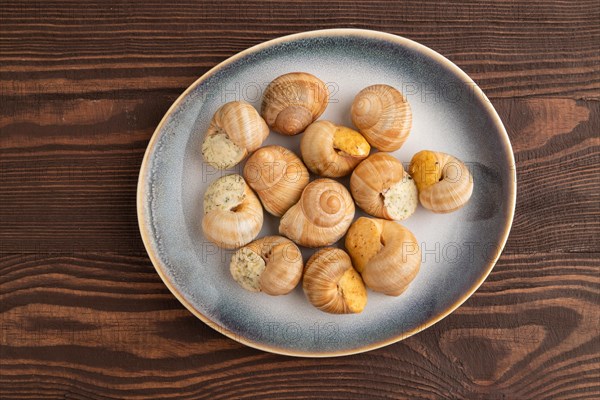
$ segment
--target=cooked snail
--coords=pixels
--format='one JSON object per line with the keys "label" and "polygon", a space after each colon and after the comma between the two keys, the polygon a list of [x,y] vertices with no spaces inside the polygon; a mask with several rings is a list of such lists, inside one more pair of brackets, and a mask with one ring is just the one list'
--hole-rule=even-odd
{"label": "cooked snail", "polygon": [[228,249],[238,248],[250,242],[258,235],[263,223],[263,211],[259,200],[241,176],[237,174],[222,176],[210,184],[204,196],[204,216],[202,222],[202,229],[206,238],[220,247]]}
{"label": "cooked snail", "polygon": [[397,296],[404,292],[419,270],[421,262],[421,250],[413,234],[407,229],[396,222],[380,219],[361,217],[351,225],[346,238],[345,245],[352,259],[353,264],[362,277],[366,285],[373,290],[388,295]]}
{"label": "cooked snail", "polygon": [[217,169],[228,169],[236,165],[250,153],[258,149],[269,134],[268,126],[256,110],[248,103],[241,101],[235,101],[224,104],[216,111],[211,121],[202,145],[202,153],[206,162]]}
{"label": "cooked snail", "polygon": [[286,135],[295,135],[304,131],[306,127],[314,121],[324,112],[329,100],[329,93],[325,83],[309,73],[296,72],[282,75],[271,82],[266,88],[262,103],[261,114],[270,128],[279,133]]}
{"label": "cooked snail", "polygon": [[281,219],[278,232],[302,246],[315,247],[331,245],[338,240],[345,234],[353,219],[355,211],[354,203],[350,194],[344,186],[333,180],[324,178],[315,180],[307,185],[303,191],[300,200],[287,211]]}
{"label": "cooked snail", "polygon": [[267,236],[252,242],[236,251],[231,260],[230,267],[230,272],[235,281],[246,290],[257,292],[261,291],[271,295],[280,295],[287,294],[295,288],[302,277],[303,267],[302,256],[298,247],[290,240],[280,236]]}
{"label": "cooked snail", "polygon": [[400,148],[408,137],[412,124],[412,114],[410,106],[405,97],[396,89],[388,85],[379,84],[366,87],[358,93],[353,102],[351,110],[351,117],[353,123],[373,147],[383,151],[394,151]]}
{"label": "cooked snail", "polygon": [[260,148],[247,161],[243,171],[243,175],[246,181],[259,197],[266,211],[275,216],[280,217],[294,204],[298,201],[304,188],[309,183],[309,173],[300,159],[292,152],[281,146],[272,145]]}
{"label": "cooked snail", "polygon": [[336,125],[328,121],[321,120],[313,123],[306,128],[301,140],[301,155],[308,168],[314,173],[322,176],[331,177],[341,177],[349,174],[358,163],[369,155],[370,149],[370,145],[361,134],[349,128]]}
{"label": "cooked snail", "polygon": [[307,262],[303,280],[303,289],[310,303],[324,312],[339,314],[360,313],[365,307],[367,300],[367,294],[362,278],[353,267],[350,258],[343,250],[335,248],[324,248],[315,253]]}
{"label": "cooked snail", "polygon": [[415,183],[409,174],[405,172],[402,163],[388,153],[378,152],[370,156],[359,164],[352,173],[350,181],[350,187],[352,195],[358,206],[370,215],[391,220],[402,220],[407,218],[415,212],[418,204],[418,193]]}
{"label": "cooked snail", "polygon": [[471,197],[473,190],[473,179],[468,169],[464,163],[455,157],[445,153],[425,150],[414,155],[409,166],[409,171],[417,186],[419,193],[419,200],[424,207],[436,213],[446,213],[454,211],[464,206]]}

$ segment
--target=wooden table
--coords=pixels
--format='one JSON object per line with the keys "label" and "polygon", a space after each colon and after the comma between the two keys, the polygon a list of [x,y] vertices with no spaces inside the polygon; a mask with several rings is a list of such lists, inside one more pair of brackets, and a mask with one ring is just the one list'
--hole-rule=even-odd
{"label": "wooden table", "polygon": [[[0,1],[0,399],[206,398],[211,399],[271,398],[337,398],[600,399],[599,263],[600,245],[600,6],[598,1],[389,2],[319,1],[221,3],[217,1]],[[135,196],[138,171],[150,135],[169,106],[186,87],[215,64],[252,45],[289,33],[333,27],[354,27],[381,30],[411,38],[443,54],[467,72],[489,96],[507,127],[515,152],[519,184],[516,215],[507,247],[488,280],[461,308],[435,326],[400,343],[364,354],[336,359],[300,359],[269,354],[240,345],[206,326],[181,306],[158,277],[147,256],[138,233]]]}

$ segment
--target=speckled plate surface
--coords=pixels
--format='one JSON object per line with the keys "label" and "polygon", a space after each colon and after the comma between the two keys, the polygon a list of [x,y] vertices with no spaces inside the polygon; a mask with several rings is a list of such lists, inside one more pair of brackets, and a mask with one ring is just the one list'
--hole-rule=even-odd
{"label": "speckled plate surface", "polygon": [[[171,107],[157,128],[148,146],[140,173],[137,202],[140,230],[148,253],[161,278],[182,304],[203,321],[220,332],[247,345],[267,351],[298,356],[335,356],[362,352],[396,342],[430,326],[452,312],[478,288],[492,269],[506,241],[514,213],[516,186],[514,158],[507,134],[497,114],[484,94],[464,72],[439,54],[410,40],[380,32],[350,29],[338,29],[308,32],[272,40],[244,51],[218,65],[192,84]],[[355,94],[369,84],[384,83],[398,88],[408,97],[413,113],[413,127],[407,142],[394,155],[406,164],[418,150],[429,149],[453,154],[467,163],[474,177],[474,192],[470,202],[462,210],[446,215],[434,214],[420,207],[412,217],[402,223],[415,234],[422,247],[423,260],[420,272],[407,291],[399,297],[390,297],[369,291],[368,303],[363,313],[356,315],[328,315],[311,306],[305,298],[300,286],[288,296],[273,297],[243,290],[230,277],[228,267],[232,251],[221,250],[205,240],[201,231],[202,199],[208,184],[221,175],[242,171],[243,163],[232,170],[218,172],[204,163],[199,149],[204,133],[215,110],[224,103],[233,100],[246,100],[259,109],[262,92],[270,81],[281,74],[295,71],[308,71],[328,83],[331,95],[330,104],[321,118],[350,126],[349,109]],[[264,144],[281,144],[299,153],[300,135],[289,138],[272,132]],[[265,222],[260,236],[277,233],[278,219],[265,213]],[[312,251],[304,249],[305,262]]]}

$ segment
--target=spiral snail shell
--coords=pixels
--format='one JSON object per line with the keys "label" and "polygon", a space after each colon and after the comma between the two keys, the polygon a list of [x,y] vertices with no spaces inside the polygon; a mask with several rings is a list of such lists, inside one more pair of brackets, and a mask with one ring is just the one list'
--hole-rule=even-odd
{"label": "spiral snail shell", "polygon": [[287,294],[295,288],[302,277],[303,267],[302,256],[298,247],[289,239],[279,236],[267,236],[252,242],[236,251],[231,260],[230,267],[230,272],[235,281],[246,290],[257,292],[261,291],[273,296]]}
{"label": "spiral snail shell", "polygon": [[360,313],[367,304],[367,293],[362,278],[353,267],[349,256],[343,250],[335,248],[324,248],[315,253],[307,262],[303,280],[303,289],[308,300],[316,307],[325,312],[337,314]]}
{"label": "spiral snail shell", "polygon": [[400,148],[408,137],[412,124],[412,113],[409,103],[399,91],[389,85],[377,84],[365,88],[358,93],[353,102],[351,110],[351,117],[353,123],[373,147],[382,151],[394,151]]}
{"label": "spiral snail shell", "polygon": [[279,232],[301,246],[311,247],[317,247],[330,245],[337,241],[345,234],[353,219],[355,211],[354,203],[350,194],[344,186],[334,180],[323,178],[309,183],[303,191],[299,201],[286,212],[280,220]]}
{"label": "spiral snail shell", "polygon": [[349,128],[336,125],[329,121],[320,120],[309,125],[302,136],[301,143],[301,154],[306,165],[313,173],[327,177],[341,177],[350,173],[358,163],[369,155],[370,149],[370,145],[361,134]]}
{"label": "spiral snail shell", "polygon": [[366,285],[373,290],[388,295],[397,296],[404,292],[410,283],[416,276],[420,268],[421,260],[421,250],[413,234],[406,228],[395,222],[386,220],[361,217],[353,223],[347,233],[345,245],[357,270],[361,275]]}
{"label": "spiral snail shell", "polygon": [[216,111],[211,121],[202,145],[202,153],[205,160],[208,164],[218,169],[229,169],[236,165],[248,155],[260,147],[269,134],[268,126],[256,110],[249,103],[242,101],[234,101],[225,104]]}
{"label": "spiral snail shell", "polygon": [[424,150],[414,155],[409,166],[409,171],[417,186],[419,193],[419,200],[424,207],[436,213],[448,213],[463,207],[469,200],[473,192],[474,185],[472,176],[465,164],[457,158],[446,153]]}
{"label": "spiral snail shell", "polygon": [[270,128],[279,133],[286,135],[295,135],[304,131],[306,127],[318,118],[324,112],[329,100],[329,92],[324,82],[309,73],[299,72],[294,72],[279,76],[268,85],[265,91],[261,108],[261,114]]}
{"label": "spiral snail shell", "polygon": [[248,159],[244,167],[243,174],[246,181],[259,197],[266,211],[275,216],[280,217],[294,204],[299,200],[303,190],[310,180],[308,171],[300,159],[292,152],[281,146],[272,145],[260,148]]}
{"label": "spiral snail shell", "polygon": [[352,195],[358,206],[370,215],[391,220],[404,220],[415,212],[418,204],[418,193],[415,183],[409,174],[405,172],[402,163],[390,154],[382,152],[373,154],[359,164],[353,172],[350,181],[350,187]]}
{"label": "spiral snail shell", "polygon": [[202,221],[202,229],[206,238],[220,247],[228,249],[234,249],[245,245],[254,239],[259,233],[263,223],[263,211],[259,200],[239,174],[232,174],[221,177],[210,184],[204,196],[204,215]]}

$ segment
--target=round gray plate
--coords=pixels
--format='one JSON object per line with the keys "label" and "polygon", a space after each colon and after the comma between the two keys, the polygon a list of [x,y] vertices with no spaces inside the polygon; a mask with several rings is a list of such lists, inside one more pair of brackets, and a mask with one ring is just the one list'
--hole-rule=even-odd
{"label": "round gray plate", "polygon": [[[438,53],[407,39],[379,32],[353,29],[337,29],[308,32],[272,40],[244,51],[216,66],[188,88],[172,106],[157,128],[148,146],[140,173],[137,203],[140,229],[148,253],[161,278],[177,298],[200,319],[223,334],[250,346],[272,352],[300,356],[334,356],[362,352],[401,340],[435,323],[453,311],[477,289],[492,269],[506,241],[514,213],[516,186],[513,154],[506,131],[488,99],[467,75]],[[419,150],[430,149],[453,154],[467,163],[474,177],[474,192],[471,200],[462,210],[440,216],[421,208],[403,224],[413,232],[422,246],[423,260],[420,272],[407,291],[399,297],[390,297],[369,291],[368,305],[359,315],[332,315],[321,312],[307,302],[300,286],[287,296],[274,297],[241,289],[229,276],[228,265],[232,251],[221,250],[207,241],[201,232],[202,198],[208,184],[221,175],[242,171],[243,163],[233,170],[216,171],[204,163],[200,151],[200,145],[212,115],[219,106],[232,100],[246,100],[259,109],[262,92],[268,83],[281,74],[294,71],[308,71],[328,83],[331,95],[330,104],[321,118],[350,126],[349,109],[356,92],[371,84],[384,83],[399,88],[407,97],[413,110],[413,127],[407,143],[393,155],[405,163]],[[298,153],[300,135],[291,138],[272,133],[264,144],[280,144]],[[265,213],[265,223],[260,236],[277,233],[278,219]],[[303,256],[307,257],[313,252],[305,249]]]}

